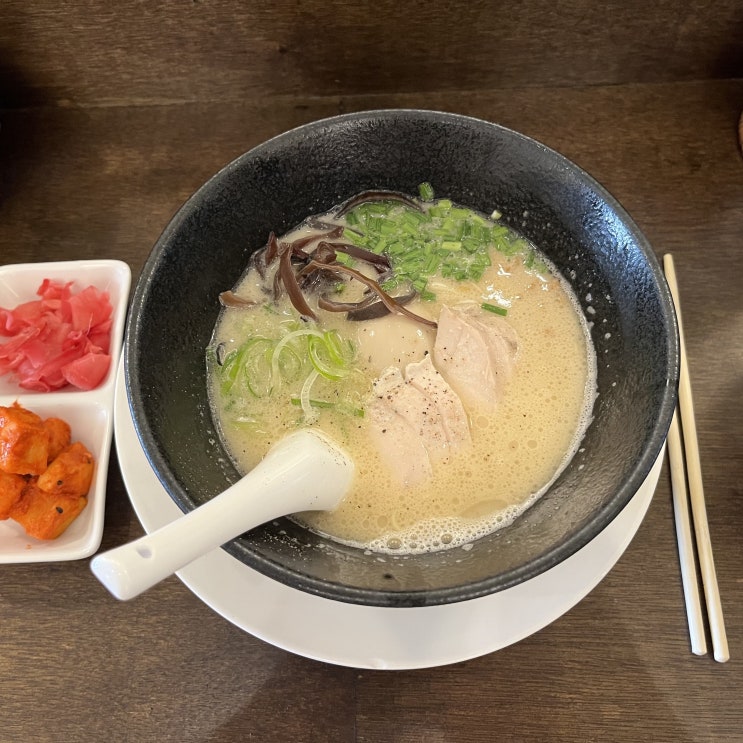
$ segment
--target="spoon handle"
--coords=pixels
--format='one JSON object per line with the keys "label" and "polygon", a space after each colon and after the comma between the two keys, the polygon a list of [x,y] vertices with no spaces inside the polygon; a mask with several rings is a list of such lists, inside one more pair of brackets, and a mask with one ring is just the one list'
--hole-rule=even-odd
{"label": "spoon handle", "polygon": [[122,600],[131,599],[197,558],[248,530],[274,518],[299,511],[333,509],[347,492],[353,475],[353,462],[330,439],[309,428],[291,435],[280,441],[252,471],[225,491],[196,509],[137,540],[96,556],[91,563],[92,572],[114,596]]}

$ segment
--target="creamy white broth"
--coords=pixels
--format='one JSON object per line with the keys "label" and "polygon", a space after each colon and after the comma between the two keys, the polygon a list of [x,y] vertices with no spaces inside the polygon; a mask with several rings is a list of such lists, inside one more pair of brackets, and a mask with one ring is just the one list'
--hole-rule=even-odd
{"label": "creamy white broth", "polygon": [[[404,487],[370,440],[370,419],[319,408],[315,424],[339,442],[352,456],[358,469],[352,490],[334,512],[296,514],[295,518],[313,530],[342,542],[381,552],[413,553],[460,546],[508,524],[540,496],[572,457],[589,422],[595,391],[595,360],[586,324],[567,283],[544,261],[539,271],[526,269],[521,255],[507,257],[493,251],[492,264],[477,281],[432,278],[429,285],[436,295],[435,301],[415,300],[406,307],[417,314],[436,320],[443,306],[455,307],[465,303],[493,302],[508,308],[507,321],[520,337],[515,369],[493,414],[485,414],[475,408],[466,410],[473,443],[446,461],[433,463],[433,477],[418,485]],[[373,380],[390,364],[403,368],[432,351],[436,331],[404,316],[392,315],[380,319],[357,322],[346,320],[344,314],[316,310],[322,327],[333,328],[358,346],[354,372],[339,382],[317,381],[312,394],[323,399],[351,400],[359,411],[368,403]],[[301,407],[273,396],[249,399],[227,406],[219,393],[219,376],[213,371],[209,376],[211,408],[226,447],[241,473],[250,470],[276,441],[303,424]],[[275,334],[277,322],[295,321],[298,315],[286,296],[270,308],[225,309],[216,327],[212,347],[222,343],[226,352],[253,336]],[[250,271],[233,291],[240,296],[262,301],[266,282]],[[299,230],[284,237],[287,242],[305,233]]]}

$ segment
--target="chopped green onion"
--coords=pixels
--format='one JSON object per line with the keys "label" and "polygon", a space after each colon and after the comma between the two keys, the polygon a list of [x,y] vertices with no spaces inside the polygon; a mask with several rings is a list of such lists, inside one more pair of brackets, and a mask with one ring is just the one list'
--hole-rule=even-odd
{"label": "chopped green onion", "polygon": [[257,385],[251,386],[249,379],[249,373],[258,374],[263,373],[267,379],[266,369],[258,371],[261,359],[261,351],[266,351],[270,341],[262,337],[256,337],[250,339],[237,349],[232,350],[226,357],[221,368],[221,390],[223,394],[228,394],[241,379],[246,383],[247,390],[257,396],[262,396],[261,391]]}
{"label": "chopped green onion", "polygon": [[280,371],[279,358],[284,347],[305,336],[318,336],[322,337],[322,332],[313,327],[300,328],[289,333],[277,342],[273,350],[271,361],[271,376],[274,382],[278,382],[280,378]]}
{"label": "chopped green onion", "polygon": [[[244,407],[241,400],[251,397],[273,397],[298,400],[306,423],[313,423],[318,415],[310,401],[311,388],[319,380],[325,380],[322,384],[335,386],[353,370],[356,353],[355,343],[343,337],[335,329],[323,331],[313,324],[305,325],[294,320],[282,323],[283,336],[277,338],[254,336],[227,354],[219,370],[221,391],[228,409],[233,409],[236,415],[243,415]],[[334,404],[355,415],[359,414],[351,399],[345,399],[345,393],[335,391],[339,401]],[[216,354],[213,358],[210,363],[216,363]]]}
{"label": "chopped green onion", "polygon": [[[365,409],[352,406],[342,403],[335,403],[319,399],[309,398],[309,405],[314,408],[323,409],[334,409],[342,413],[351,415],[355,417],[365,417]],[[290,401],[293,406],[301,406],[301,400],[297,397],[292,397]]]}
{"label": "chopped green onion", "polygon": [[456,205],[449,199],[433,200],[433,190],[429,183],[421,183],[418,190],[425,210],[421,212],[393,201],[383,201],[360,204],[346,215],[347,224],[354,228],[344,231],[344,239],[379,254],[387,254],[394,273],[383,285],[387,291],[410,282],[425,298],[436,298],[426,287],[430,277],[436,274],[461,280],[479,280],[491,262],[490,253],[494,249],[509,257],[520,252],[527,256],[533,251],[530,245],[502,224],[497,224],[473,210]]}
{"label": "chopped green onion", "polygon": [[320,374],[316,371],[311,372],[303,384],[300,395],[300,402],[305,418],[305,422],[309,424],[316,422],[318,416],[316,411],[311,406],[310,401],[310,392],[312,386]]}
{"label": "chopped green onion", "polygon": [[507,316],[508,312],[506,308],[500,306],[487,303],[483,303],[480,305],[483,310],[502,316]]}
{"label": "chopped green onion", "polygon": [[420,199],[424,201],[432,201],[434,197],[434,192],[433,188],[430,183],[424,182],[419,185],[419,191]]}
{"label": "chopped green onion", "polygon": [[448,251],[457,251],[461,250],[462,246],[462,241],[443,241],[442,244],[442,249]]}
{"label": "chopped green onion", "polygon": [[[336,407],[336,404],[325,400],[309,399],[309,404],[313,407],[324,409],[330,409]],[[301,406],[301,402],[300,398],[296,397],[291,397],[291,404],[297,406]]]}
{"label": "chopped green onion", "polygon": [[336,260],[337,262],[347,266],[353,266],[355,262],[353,258],[349,255],[341,252],[336,252]]}
{"label": "chopped green onion", "polygon": [[317,372],[325,378],[336,381],[344,377],[347,373],[348,366],[342,352],[337,331],[330,330],[318,337],[313,335],[308,338],[308,354],[313,366]]}

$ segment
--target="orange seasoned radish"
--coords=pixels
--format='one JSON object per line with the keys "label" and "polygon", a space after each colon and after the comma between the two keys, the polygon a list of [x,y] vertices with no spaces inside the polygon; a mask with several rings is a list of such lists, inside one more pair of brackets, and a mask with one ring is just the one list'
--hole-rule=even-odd
{"label": "orange seasoned radish", "polygon": [[10,516],[22,526],[30,536],[43,540],[49,540],[57,538],[77,517],[87,505],[87,498],[83,496],[74,496],[49,493],[41,489],[34,483],[29,483],[24,488],[20,498],[11,508]]}
{"label": "orange seasoned radish", "polygon": [[74,496],[85,496],[88,492],[92,480],[94,465],[94,457],[81,442],[75,442],[62,451],[39,477],[37,483],[39,488],[51,494]]}
{"label": "orange seasoned radish", "polygon": [[0,520],[4,520],[8,518],[12,507],[20,498],[23,490],[26,484],[26,480],[21,475],[15,474],[10,474],[0,470]]}
{"label": "orange seasoned radish", "polygon": [[91,485],[95,463],[93,455],[81,442],[71,443],[71,429],[67,422],[59,418],[51,417],[44,420],[35,413],[24,408],[16,402],[10,407],[0,407],[0,520],[11,518],[18,522],[30,536],[45,540],[54,539],[62,533],[87,505],[87,495]]}
{"label": "orange seasoned radish", "polygon": [[46,470],[48,462],[49,446],[49,435],[42,420],[39,416],[15,403],[12,407],[0,407],[0,468],[9,474],[32,475],[39,475]]}
{"label": "orange seasoned radish", "polygon": [[68,423],[60,418],[51,417],[43,420],[43,425],[49,436],[49,445],[48,462],[53,461],[64,449],[70,445],[71,439],[71,429]]}

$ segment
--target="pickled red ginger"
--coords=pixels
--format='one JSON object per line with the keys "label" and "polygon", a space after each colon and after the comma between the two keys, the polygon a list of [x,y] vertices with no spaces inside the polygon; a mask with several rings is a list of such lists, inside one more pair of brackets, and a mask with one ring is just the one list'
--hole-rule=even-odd
{"label": "pickled red ginger", "polygon": [[[36,293],[40,298],[19,305],[13,309],[0,308],[0,376],[9,375],[15,378],[21,388],[36,391],[53,391],[69,384],[83,390],[93,389],[102,383],[111,365],[110,347],[112,320],[112,307],[108,293],[100,290],[91,285],[79,291],[73,289],[73,283],[44,279]],[[3,342],[3,336],[10,339]]]}

